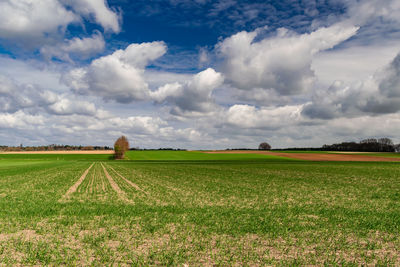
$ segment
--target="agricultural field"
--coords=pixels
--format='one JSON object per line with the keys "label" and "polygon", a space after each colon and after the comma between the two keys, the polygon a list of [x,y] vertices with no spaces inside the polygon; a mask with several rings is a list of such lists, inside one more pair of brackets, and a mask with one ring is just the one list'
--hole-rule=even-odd
{"label": "agricultural field", "polygon": [[274,155],[254,154],[212,154],[188,151],[129,151],[126,160],[114,161],[107,155],[58,155],[0,154],[0,265],[189,265],[243,265],[247,266],[276,265],[307,265],[338,264],[348,266],[367,264],[400,265],[400,162],[347,162],[307,161]]}

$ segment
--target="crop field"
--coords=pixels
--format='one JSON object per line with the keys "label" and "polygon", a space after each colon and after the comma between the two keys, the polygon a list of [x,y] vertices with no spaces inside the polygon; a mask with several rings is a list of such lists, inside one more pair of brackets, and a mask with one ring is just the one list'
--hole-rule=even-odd
{"label": "crop field", "polygon": [[0,265],[186,265],[190,266],[231,265],[241,266],[338,264],[348,266],[365,264],[400,265],[400,162],[332,162],[305,161],[272,155],[250,154],[211,154],[187,151],[129,151],[126,160],[116,161],[110,159],[110,155],[58,155],[0,154]]}

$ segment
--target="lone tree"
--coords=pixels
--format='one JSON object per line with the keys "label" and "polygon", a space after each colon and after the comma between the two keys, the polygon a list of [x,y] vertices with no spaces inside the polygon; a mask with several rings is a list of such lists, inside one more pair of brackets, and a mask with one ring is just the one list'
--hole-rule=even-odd
{"label": "lone tree", "polygon": [[117,159],[123,159],[127,150],[129,150],[129,144],[128,139],[124,136],[120,136],[116,141],[114,145],[114,158]]}
{"label": "lone tree", "polygon": [[271,148],[271,147],[268,143],[264,142],[260,144],[258,148],[260,150],[270,150]]}

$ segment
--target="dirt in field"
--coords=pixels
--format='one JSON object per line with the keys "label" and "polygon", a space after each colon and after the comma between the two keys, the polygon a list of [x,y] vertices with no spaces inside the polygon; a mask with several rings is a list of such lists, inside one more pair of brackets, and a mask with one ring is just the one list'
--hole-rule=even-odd
{"label": "dirt in field", "polygon": [[354,161],[387,162],[400,161],[400,158],[395,158],[376,156],[363,155],[359,155],[354,153],[338,154],[331,154],[325,153],[327,154],[311,153],[286,153],[282,152],[262,151],[258,151],[237,150],[233,151],[213,151],[205,152],[203,153],[218,154],[261,154],[284,157],[289,158],[304,160],[315,161]]}
{"label": "dirt in field", "polygon": [[0,154],[114,154],[114,151],[112,150],[90,150],[86,151],[22,151],[4,152],[0,152]]}

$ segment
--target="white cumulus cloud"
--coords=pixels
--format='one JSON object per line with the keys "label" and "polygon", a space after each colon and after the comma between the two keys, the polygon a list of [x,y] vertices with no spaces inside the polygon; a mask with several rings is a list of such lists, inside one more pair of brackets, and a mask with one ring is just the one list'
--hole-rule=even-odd
{"label": "white cumulus cloud", "polygon": [[49,106],[48,107],[48,111],[56,115],[70,115],[75,114],[93,116],[95,115],[97,111],[95,105],[92,103],[85,101],[74,101],[67,98],[62,98],[53,104]]}
{"label": "white cumulus cloud", "polygon": [[232,105],[226,112],[226,123],[233,126],[240,128],[265,129],[278,129],[288,124],[293,124],[299,122],[301,118],[300,114],[302,105],[294,106],[286,106],[275,108],[256,108],[255,106],[245,105]]}
{"label": "white cumulus cloud", "polygon": [[22,41],[25,45],[29,45],[29,42],[38,42],[43,39],[45,39],[47,35],[62,34],[70,23],[78,21],[78,16],[71,11],[67,10],[59,1],[51,0],[4,0],[0,2],[0,38],[10,41]]}
{"label": "white cumulus cloud", "polygon": [[17,111],[19,112],[11,113],[0,113],[0,128],[7,129],[32,129],[38,126],[44,125],[45,119],[42,115],[33,115],[27,114],[22,111]]}
{"label": "white cumulus cloud", "polygon": [[3,75],[0,75],[0,112],[15,112],[22,109],[29,108],[36,108],[44,106],[51,104],[55,101],[54,94],[47,90],[44,90],[35,86],[31,84],[18,84],[13,80]]}
{"label": "white cumulus cloud", "polygon": [[85,59],[91,56],[101,52],[104,50],[105,44],[104,38],[100,32],[96,32],[90,37],[80,38],[76,37],[72,39],[68,40],[61,44],[53,45],[48,45],[44,46],[40,49],[40,53],[48,59],[57,58],[66,61],[72,62],[71,55],[75,56],[79,56],[80,59]]}
{"label": "white cumulus cloud", "polygon": [[118,33],[120,30],[119,18],[117,13],[109,8],[106,0],[61,0],[66,4],[71,7],[74,11],[84,16],[93,16],[95,21],[102,26],[105,30],[109,30]]}
{"label": "white cumulus cloud", "polygon": [[130,44],[125,50],[118,50],[110,55],[93,60],[89,66],[82,68],[73,69],[67,74],[63,76],[62,81],[76,92],[80,94],[91,94],[102,97],[106,100],[114,100],[121,103],[128,103],[137,100],[145,100],[149,98],[149,89],[144,77],[145,67],[152,61],[164,55],[167,49],[163,42],[150,42],[152,43]]}
{"label": "white cumulus cloud", "polygon": [[365,80],[347,84],[340,81],[335,81],[328,89],[320,88],[315,91],[311,102],[304,106],[302,113],[307,116],[313,118],[330,119],[338,117],[353,117],[371,114],[372,115],[396,113],[400,110],[400,53],[393,60],[390,64]]}
{"label": "white cumulus cloud", "polygon": [[228,81],[234,86],[240,89],[249,90],[256,88],[268,89],[272,89],[281,95],[292,95],[305,92],[310,89],[315,79],[315,75],[311,67],[313,56],[319,52],[333,47],[357,33],[358,28],[354,26],[340,23],[327,27],[323,27],[313,32],[304,34],[298,34],[285,29],[279,29],[275,36],[265,38],[259,41],[256,40],[260,33],[261,29],[251,32],[242,31],[224,40],[217,45],[217,49],[223,60],[222,69]]}
{"label": "white cumulus cloud", "polygon": [[217,72],[213,68],[209,68],[193,76],[191,80],[185,83],[179,83],[177,82],[165,85],[161,87],[156,91],[150,93],[150,97],[155,101],[160,103],[164,102],[173,105],[172,113],[178,115],[182,115],[186,113],[204,113],[209,112],[216,108],[216,106],[212,98],[212,91],[223,84],[224,78],[222,74]]}
{"label": "white cumulus cloud", "polygon": [[[55,46],[64,35],[69,24],[84,24],[84,19],[92,20],[96,23],[101,25],[106,31],[110,31],[118,33],[121,29],[119,16],[115,11],[110,9],[106,0],[5,0],[0,1],[0,41],[9,45],[16,45],[23,48],[34,49],[45,45]],[[63,49],[71,50],[75,51],[82,50],[83,42],[88,42],[88,40],[81,40],[74,38],[67,44],[62,44]]]}

